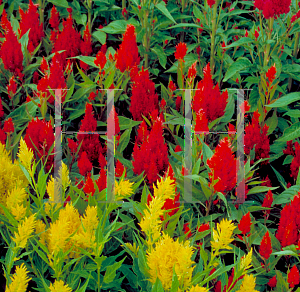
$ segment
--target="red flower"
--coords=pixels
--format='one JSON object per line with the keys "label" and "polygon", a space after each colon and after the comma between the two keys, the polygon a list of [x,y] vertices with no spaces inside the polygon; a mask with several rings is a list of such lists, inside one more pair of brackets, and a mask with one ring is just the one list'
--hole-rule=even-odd
{"label": "red flower", "polygon": [[276,287],[277,283],[276,275],[272,277],[267,284],[269,287],[274,288]]}
{"label": "red flower", "polygon": [[[263,202],[262,207],[265,207],[270,208],[272,206],[273,200],[273,195],[271,191],[272,190],[269,190],[265,197]],[[266,210],[268,211],[269,214],[270,212],[270,210]]]}
{"label": "red flower", "polygon": [[36,5],[33,4],[32,0],[29,0],[29,4],[27,12],[24,12],[20,7],[19,10],[21,19],[20,24],[19,32],[20,36],[19,35],[20,38],[30,29],[28,37],[29,37],[28,45],[28,49],[30,53],[34,51],[41,41],[41,40],[44,36],[43,26],[44,25],[40,24],[39,15]]}
{"label": "red flower", "polygon": [[187,45],[184,43],[180,42],[176,47],[175,58],[178,60],[183,60],[187,52]]}
{"label": "red flower", "polygon": [[292,140],[288,141],[287,142],[287,149],[285,149],[284,148],[283,153],[287,155],[291,155],[295,156],[294,144],[293,144]]}
{"label": "red flower", "polygon": [[182,149],[180,145],[178,145],[176,146],[174,151],[177,152],[183,151],[182,150]]}
{"label": "red flower", "polygon": [[136,41],[135,26],[128,24],[125,33],[123,36],[123,41],[116,53],[115,56],[116,62],[116,66],[122,73],[126,70],[130,70],[134,65],[138,65],[140,64],[140,60],[138,52],[138,49]]}
{"label": "red flower", "polygon": [[187,238],[190,238],[192,235],[192,233],[189,227],[189,223],[185,223],[183,228],[184,234],[187,234]]}
{"label": "red flower", "polygon": [[7,89],[9,96],[9,98],[12,99],[12,98],[15,94],[17,90],[17,83],[15,81],[14,76],[12,76],[9,81],[9,86],[8,84]]}
{"label": "red flower", "polygon": [[[79,33],[73,26],[73,22],[71,13],[67,19],[63,21],[63,31],[59,32],[56,40],[53,47],[52,52],[52,53],[57,52],[62,50],[65,52],[63,52],[57,56],[59,62],[62,67],[62,68],[66,68],[67,62],[67,58],[72,57],[74,57],[80,55],[81,39],[81,37]],[[72,60],[72,62],[76,62],[74,61]]]}
{"label": "red flower", "polygon": [[96,190],[95,191],[94,183],[90,176],[90,172],[89,174],[84,185],[84,188],[83,189],[86,194],[91,194],[93,196]]}
{"label": "red flower", "polygon": [[181,104],[181,97],[182,96],[178,95],[176,101],[176,109],[179,113],[180,110]]}
{"label": "red flower", "polygon": [[172,92],[176,90],[176,86],[172,80],[170,80],[169,83],[168,87],[171,92],[172,90]]}
{"label": "red flower", "polygon": [[245,37],[248,37],[248,33],[247,28],[245,32]]}
{"label": "red flower", "polygon": [[270,255],[271,255],[273,250],[272,249],[271,240],[268,230],[265,235],[264,235],[260,244],[260,248],[259,252],[262,257],[267,260],[269,259]]}
{"label": "red flower", "polygon": [[92,164],[88,158],[87,153],[85,152],[83,152],[79,160],[78,159],[78,164],[79,172],[82,176],[86,176],[88,172],[90,172],[92,169]]}
{"label": "red flower", "polygon": [[[115,110],[115,107],[113,107],[114,115],[114,120],[112,120],[112,110],[109,114],[108,120],[107,121],[107,125],[114,122],[115,126],[114,129],[115,127],[115,133],[113,133],[113,135],[117,135],[120,131],[119,120],[118,116]],[[112,139],[112,137],[110,137],[110,135],[111,133],[108,134],[108,139]]]}
{"label": "red flower", "polygon": [[204,111],[207,119],[210,122],[224,115],[225,109],[227,104],[228,94],[227,90],[221,94],[219,88],[218,83],[215,87],[212,79],[210,66],[211,65],[207,64],[203,71],[204,75],[204,79],[200,81],[194,97],[192,103],[192,107],[195,112],[198,112],[202,107]]}
{"label": "red flower", "polygon": [[0,142],[4,145],[6,145],[6,137],[7,137],[5,132],[0,128]]}
{"label": "red flower", "polygon": [[53,6],[51,10],[50,16],[49,23],[53,29],[57,30],[59,29],[60,19],[59,13],[54,5]]}
{"label": "red flower", "polygon": [[6,133],[13,133],[14,131],[14,122],[13,124],[12,118],[8,118],[4,123],[3,131]]}
{"label": "red flower", "polygon": [[250,212],[248,212],[248,213],[244,215],[240,221],[239,225],[238,223],[238,229],[243,233],[241,234],[246,235],[246,233],[250,232],[251,226],[252,225],[250,216]]}
{"label": "red flower", "polygon": [[284,1],[276,0],[269,0],[267,1],[257,0],[254,2],[254,6],[260,10],[264,11],[263,12],[264,17],[267,19],[274,17],[276,17],[282,14],[287,14],[290,10],[291,0],[282,0]]}
{"label": "red flower", "polygon": [[99,190],[99,192],[100,192],[106,188],[107,186],[107,179],[106,172],[104,168],[101,168],[100,172],[99,177],[96,181],[96,184]]}
{"label": "red flower", "polygon": [[132,91],[131,104],[129,109],[135,121],[139,121],[143,120],[142,115],[149,118],[149,114],[154,111],[158,109],[158,96],[155,92],[155,84],[149,78],[149,74],[148,70],[144,71],[143,67],[142,69],[134,78],[132,86]]}
{"label": "red flower", "polygon": [[[84,56],[88,56],[93,52],[92,47],[92,40],[90,32],[87,23],[86,28],[84,31],[83,41],[81,41],[80,50],[82,55]],[[80,65],[83,70],[87,70],[89,67],[90,66],[82,61],[80,61]]]}
{"label": "red flower", "polygon": [[21,73],[23,69],[23,54],[21,49],[21,45],[18,40],[17,37],[13,31],[11,26],[10,25],[7,29],[6,36],[5,34],[5,39],[1,47],[0,56],[2,59],[4,66],[5,69],[10,71],[18,76],[22,79],[23,78],[23,74]]}
{"label": "red flower", "polygon": [[68,146],[70,150],[72,155],[76,153],[78,148],[78,143],[76,142],[72,139],[68,138]]}
{"label": "red flower", "polygon": [[125,169],[125,177],[127,176],[125,168],[123,164],[118,160],[117,161],[115,171],[115,172],[116,177],[120,177],[124,174],[123,173]]}
{"label": "red flower", "polygon": [[215,0],[207,0],[208,7],[209,5],[211,9],[214,4],[215,4]]}
{"label": "red flower", "polygon": [[255,38],[256,42],[259,36],[259,33],[256,29],[255,31],[255,35],[254,33]]}
{"label": "red flower", "polygon": [[49,65],[46,59],[45,58],[44,56],[41,62],[40,70],[44,73],[49,70]]}
{"label": "red flower", "polygon": [[39,156],[37,157],[42,158],[43,163],[44,163],[46,156],[49,155],[47,161],[46,168],[47,173],[53,165],[54,158],[53,154],[54,152],[54,147],[51,152],[49,151],[54,142],[54,133],[53,128],[50,121],[48,123],[44,120],[39,120],[37,117],[36,120],[32,119],[29,123],[26,130],[26,134],[24,140],[29,148],[35,153]]}
{"label": "red flower", "polygon": [[275,78],[276,73],[276,69],[275,64],[274,65],[270,67],[266,74],[266,76],[269,80],[270,84],[272,84],[272,83]]}
{"label": "red flower", "polygon": [[215,180],[219,179],[217,183],[213,186],[216,193],[217,192],[221,192],[224,194],[230,191],[235,187],[236,183],[236,160],[234,157],[231,147],[231,145],[227,137],[223,138],[219,144],[216,148],[214,155],[209,159],[207,160],[207,164],[211,170],[209,173],[209,177],[211,181],[215,181]]}
{"label": "red flower", "polygon": [[94,59],[94,64],[100,68],[101,71],[105,66],[107,61],[105,54],[100,50],[97,54],[96,57],[95,61]]}
{"label": "red flower", "polygon": [[5,32],[9,31],[8,30],[8,29],[12,29],[12,27],[10,21],[8,21],[7,17],[7,13],[5,9],[3,9],[1,20],[1,24],[0,25]]}
{"label": "red flower", "polygon": [[208,121],[203,110],[201,109],[197,112],[196,117],[195,132],[209,132],[208,123]]}
{"label": "red flower", "polygon": [[287,280],[289,284],[289,287],[292,288],[299,284],[300,282],[299,270],[298,269],[296,265],[294,265],[290,271],[288,273],[288,278]]}
{"label": "red flower", "polygon": [[126,13],[127,15],[128,13],[125,7],[124,7],[122,11],[123,18],[124,16],[125,18]]}
{"label": "red flower", "polygon": [[188,71],[188,79],[190,79],[190,84],[192,81],[196,76],[197,72],[196,67],[197,62],[198,61],[194,62],[191,66]]}
{"label": "red flower", "polygon": [[206,231],[210,229],[210,227],[209,223],[207,223],[200,225],[200,227],[198,228],[198,232],[202,232]]}
{"label": "red flower", "polygon": [[240,108],[243,114],[246,114],[244,113],[250,110],[250,106],[247,100],[245,100],[243,104],[243,105],[240,106]]}

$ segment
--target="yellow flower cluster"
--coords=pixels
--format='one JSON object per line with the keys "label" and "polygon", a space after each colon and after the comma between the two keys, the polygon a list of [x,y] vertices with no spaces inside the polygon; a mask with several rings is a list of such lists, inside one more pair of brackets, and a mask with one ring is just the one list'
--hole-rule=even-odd
{"label": "yellow flower cluster", "polygon": [[209,292],[209,290],[207,288],[201,287],[197,285],[196,286],[192,286],[192,287],[189,292]]}
{"label": "yellow flower cluster", "polygon": [[62,280],[57,281],[57,280],[53,283],[55,284],[50,284],[50,287],[49,288],[51,292],[70,292],[72,291],[70,287],[67,284],[66,286]]}
{"label": "yellow flower cluster", "polygon": [[27,291],[28,282],[32,279],[27,276],[27,274],[28,272],[23,262],[21,265],[22,266],[17,266],[16,269],[14,276],[13,274],[11,285],[10,283],[9,287],[6,287],[6,292],[12,292]]}
{"label": "yellow flower cluster", "polygon": [[192,266],[194,263],[191,259],[193,252],[193,247],[189,247],[189,241],[185,241],[185,244],[179,243],[178,238],[176,242],[166,234],[163,234],[162,238],[157,242],[155,248],[150,251],[147,255],[147,261],[149,268],[150,279],[149,280],[153,283],[155,283],[157,278],[159,278],[165,290],[170,289],[172,284],[173,266],[175,266],[175,272],[178,278],[179,282],[186,288],[190,287],[191,283],[192,274],[194,267]]}
{"label": "yellow flower cluster", "polygon": [[[15,160],[13,164],[10,157],[9,158],[9,154],[6,150],[5,147],[1,142],[0,145],[0,166],[1,164],[0,171],[0,203],[5,206],[6,206],[6,201],[8,193],[8,192],[13,190],[16,186],[20,188],[25,188],[28,184],[28,182],[25,176],[19,166],[17,161]],[[3,213],[3,211],[1,207],[0,208],[1,213]]]}
{"label": "yellow flower cluster", "polygon": [[157,240],[160,236],[161,227],[162,221],[161,223],[160,217],[165,213],[162,209],[166,199],[173,199],[175,195],[175,187],[173,183],[174,181],[167,177],[165,180],[157,181],[157,188],[153,183],[154,193],[154,197],[150,203],[151,204],[145,208],[144,212],[144,216],[141,221],[140,224],[142,231],[146,233],[147,237],[147,241],[148,245],[150,245]]}
{"label": "yellow flower cluster", "polygon": [[29,173],[32,177],[33,176],[31,164],[34,158],[34,155],[32,150],[28,148],[26,143],[21,136],[19,151],[18,154],[17,154],[22,164]]}
{"label": "yellow flower cluster", "polygon": [[256,290],[255,289],[255,278],[252,274],[248,275],[246,274],[243,279],[243,280],[242,284],[240,288],[237,292],[260,292]]}
{"label": "yellow flower cluster", "polygon": [[252,258],[252,254],[253,252],[252,247],[250,251],[246,256],[242,257],[240,264],[240,270],[244,270],[243,274],[245,274],[247,269],[249,269],[252,265],[251,266]]}
{"label": "yellow flower cluster", "polygon": [[28,194],[25,189],[17,186],[10,191],[8,191],[8,193],[6,201],[6,206],[7,208],[18,221],[24,218],[26,214],[26,207],[24,206],[28,198]]}
{"label": "yellow flower cluster", "polygon": [[217,254],[220,249],[232,249],[229,245],[233,240],[232,235],[235,228],[234,224],[230,222],[232,220],[222,219],[220,223],[217,226],[217,232],[214,228],[213,231],[213,237],[214,241],[211,242],[214,251],[215,249]]}
{"label": "yellow flower cluster", "polygon": [[133,190],[132,187],[134,183],[127,180],[122,180],[119,182],[115,180],[115,200],[118,201],[131,196],[133,194]]}
{"label": "yellow flower cluster", "polygon": [[35,214],[34,214],[29,217],[26,217],[23,222],[21,222],[18,226],[18,232],[15,232],[15,237],[11,239],[16,243],[16,247],[19,248],[25,248],[26,245],[28,240],[32,235],[33,232],[36,225]]}

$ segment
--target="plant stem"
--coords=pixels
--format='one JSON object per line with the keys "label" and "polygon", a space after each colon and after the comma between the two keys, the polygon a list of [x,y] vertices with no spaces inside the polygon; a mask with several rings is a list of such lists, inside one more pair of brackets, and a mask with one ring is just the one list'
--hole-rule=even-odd
{"label": "plant stem", "polygon": [[[299,32],[296,34],[295,41],[293,55],[294,58],[297,58],[298,53],[299,37]],[[289,92],[290,92],[292,85],[292,80],[293,80],[290,76],[288,83],[288,88]],[[293,61],[292,63],[294,63]]]}
{"label": "plant stem", "polygon": [[[267,66],[269,60],[269,56],[271,44],[267,44],[267,47],[264,58],[264,66]],[[273,25],[274,21],[274,17],[272,17],[269,21],[269,27],[268,40],[271,40],[272,30]]]}
{"label": "plant stem", "polygon": [[213,76],[214,72],[215,62],[214,56],[215,46],[215,40],[217,20],[217,6],[218,2],[216,1],[213,8],[212,26],[211,43],[211,48],[210,61],[211,73]]}

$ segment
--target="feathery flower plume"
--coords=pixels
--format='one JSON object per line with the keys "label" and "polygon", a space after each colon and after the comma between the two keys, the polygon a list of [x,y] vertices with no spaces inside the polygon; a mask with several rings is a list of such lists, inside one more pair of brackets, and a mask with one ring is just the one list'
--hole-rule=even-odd
{"label": "feathery flower plume", "polygon": [[252,263],[252,256],[253,252],[252,247],[250,251],[247,255],[246,255],[241,258],[240,265],[239,269],[242,270],[243,270],[243,274],[245,274],[247,269],[248,269],[252,266],[251,261]]}
{"label": "feathery flower plume", "polygon": [[234,240],[232,237],[233,231],[235,227],[231,220],[224,219],[223,218],[221,222],[217,224],[217,230],[213,229],[213,241],[211,241],[211,244],[213,248],[213,250],[216,250],[217,254],[220,249],[233,249],[228,245]]}
{"label": "feathery flower plume", "polygon": [[244,277],[242,284],[240,288],[237,292],[251,292],[249,291],[254,292],[260,292],[256,290],[255,289],[255,278],[252,273],[251,275],[246,274]]}
{"label": "feathery flower plume", "polygon": [[191,292],[209,292],[209,290],[207,288],[201,287],[197,284],[196,286],[192,286],[190,290],[188,291]]}
{"label": "feathery flower plume", "polygon": [[115,180],[115,199],[118,201],[126,198],[131,196],[133,194],[133,190],[132,187],[134,183],[127,180],[123,180],[119,181],[119,182]]}
{"label": "feathery flower plume", "polygon": [[260,245],[260,249],[259,252],[262,257],[267,260],[270,256],[272,252],[272,250],[271,239],[268,230],[265,235],[263,237]]}
{"label": "feathery flower plume", "polygon": [[299,284],[300,282],[300,278],[299,271],[296,265],[294,265],[290,271],[288,273],[288,277],[287,282],[289,283],[289,287],[292,288]]}
{"label": "feathery flower plume", "polygon": [[20,161],[25,168],[25,169],[29,171],[29,174],[31,171],[31,165],[34,158],[34,155],[32,149],[28,148],[26,143],[23,139],[23,137],[21,137],[20,142],[19,151],[17,155],[19,157]]}
{"label": "feathery flower plume", "polygon": [[244,235],[249,232],[250,232],[251,225],[252,225],[250,216],[250,212],[248,212],[248,213],[244,215],[240,221],[239,225],[238,223],[238,228],[242,233]]}
{"label": "feathery flower plume", "polygon": [[11,283],[8,287],[6,285],[6,292],[20,292],[25,291],[27,290],[28,282],[32,279],[28,277],[28,272],[26,267],[23,262],[20,266],[16,266],[16,269],[14,274],[12,278],[11,279],[12,282]]}
{"label": "feathery flower plume", "polygon": [[34,214],[29,217],[26,217],[23,222],[19,223],[18,227],[18,231],[14,233],[15,235],[15,237],[11,239],[16,243],[16,247],[19,248],[25,248],[26,245],[28,240],[32,235],[33,232],[36,225],[35,214]]}
{"label": "feathery flower plume", "polygon": [[55,280],[54,284],[51,283],[49,288],[51,292],[71,292],[72,290],[67,284],[63,284],[65,283],[61,280]]}
{"label": "feathery flower plume", "polygon": [[8,193],[6,201],[6,206],[7,208],[18,221],[24,218],[26,214],[26,208],[24,205],[25,200],[28,198],[28,195],[24,188],[23,188],[16,186],[12,191],[8,191]]}
{"label": "feathery flower plume", "polygon": [[185,43],[181,42],[177,45],[176,46],[175,59],[179,60],[183,60],[187,52],[187,45]]}

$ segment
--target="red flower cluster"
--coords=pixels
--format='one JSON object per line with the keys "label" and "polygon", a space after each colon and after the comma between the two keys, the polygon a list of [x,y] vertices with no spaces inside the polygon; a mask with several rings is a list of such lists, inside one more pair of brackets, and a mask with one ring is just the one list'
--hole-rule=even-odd
{"label": "red flower cluster", "polygon": [[30,29],[29,35],[28,50],[31,54],[35,49],[39,44],[41,40],[44,36],[43,26],[44,25],[40,24],[39,18],[39,14],[37,10],[37,7],[33,4],[32,0],[30,0],[27,12],[25,12],[20,8],[19,7],[20,18],[21,16],[20,26],[19,30],[20,38]]}
{"label": "red flower cluster", "polygon": [[300,204],[300,191],[294,198],[291,202],[292,203],[288,204],[282,209],[280,219],[278,230],[276,234],[276,238],[280,241],[282,247],[288,246],[293,244],[297,245],[299,238],[300,240],[300,235],[297,230],[300,230],[300,216],[299,212]]}
{"label": "red flower cluster", "polygon": [[[265,124],[263,128],[259,125],[259,118],[260,114],[259,114],[258,110],[253,113],[252,123],[246,126],[245,131],[244,143],[245,145],[244,150],[245,148],[245,154],[248,155],[250,154],[250,151],[256,144],[255,149],[255,157],[258,161],[261,158],[268,158],[269,156],[270,148],[269,139],[267,135],[267,132],[269,127]],[[263,160],[262,164],[267,164],[268,162]]]}
{"label": "red flower cluster", "polygon": [[[271,191],[272,190],[269,190],[266,195],[263,202],[262,207],[271,208],[273,201],[273,195]],[[264,212],[267,214],[269,214],[271,210],[265,210]]]}
{"label": "red flower cluster", "polygon": [[291,21],[291,23],[295,22],[296,20],[300,18],[300,9],[296,14],[292,16]]}
{"label": "red flower cluster", "polygon": [[16,83],[13,75],[9,80],[9,83],[7,87],[7,91],[10,99],[12,99],[15,94],[17,90],[17,83]]}
{"label": "red flower cluster", "polygon": [[[80,49],[81,53],[83,56],[87,56],[91,55],[92,51],[92,41],[90,32],[87,24],[85,29],[84,32],[83,40],[80,45]],[[90,66],[82,61],[80,61],[80,65],[83,70],[87,70],[89,67]]]}
{"label": "red flower cluster", "polygon": [[[82,143],[81,147],[79,151],[79,157],[81,158],[82,154],[86,151],[87,159],[92,163],[93,163],[98,160],[99,156],[99,153],[102,154],[103,150],[101,146],[99,138],[99,134],[77,134],[78,143]],[[93,113],[93,108],[92,104],[88,103],[86,103],[85,115],[82,121],[81,120],[81,125],[79,131],[82,132],[89,132],[87,131],[93,132],[97,130],[97,120],[94,118]]]}
{"label": "red flower cluster", "polygon": [[149,74],[148,70],[144,70],[142,67],[142,70],[134,77],[132,87],[132,91],[131,104],[129,110],[132,115],[134,120],[138,121],[143,119],[142,115],[148,117],[151,112],[158,109],[158,96],[155,92],[155,84],[149,78]]}
{"label": "red flower cluster", "polygon": [[118,160],[117,161],[115,169],[115,175],[116,177],[120,177],[124,174],[123,173],[125,169],[125,179],[127,175],[126,170],[126,169],[122,163]]}
{"label": "red flower cluster", "polygon": [[[52,62],[50,68],[50,72],[49,76],[47,71],[44,77],[40,79],[38,83],[37,88],[39,92],[40,99],[49,97],[48,101],[50,104],[54,104],[55,98],[50,92],[48,89],[66,89],[67,87],[66,82],[64,76],[63,69],[60,62],[60,58],[58,53],[54,53],[56,54],[53,57]],[[66,90],[62,90],[61,99],[62,103],[64,102],[67,92]],[[46,69],[46,67],[43,68]]]}
{"label": "red flower cluster", "polygon": [[207,160],[207,164],[211,170],[209,173],[209,177],[211,181],[219,179],[217,183],[213,186],[216,193],[217,192],[221,192],[225,194],[230,191],[235,187],[236,183],[236,160],[234,157],[231,147],[231,145],[227,137],[223,138],[219,144],[216,148],[214,155],[209,159]]}
{"label": "red flower cluster", "polygon": [[8,28],[5,35],[5,39],[1,47],[0,56],[2,59],[4,66],[5,69],[8,70],[16,75],[21,79],[22,79],[24,75],[22,74],[23,68],[23,54],[21,49],[21,45],[18,40],[16,35],[12,29],[12,28],[9,22],[9,25],[4,25]]}
{"label": "red flower cluster", "polygon": [[120,69],[121,72],[124,72],[126,70],[130,70],[133,66],[141,64],[140,63],[140,58],[138,53],[138,49],[136,41],[135,27],[132,25],[127,25],[127,26],[124,36],[123,34],[123,39],[122,43],[117,51],[115,55],[116,63],[116,68]]}
{"label": "red flower cluster", "polygon": [[244,215],[240,221],[239,225],[238,223],[238,229],[243,233],[241,234],[246,235],[246,233],[250,232],[251,226],[252,225],[250,216],[250,212],[248,212],[248,213]]}
{"label": "red flower cluster", "polygon": [[57,38],[55,41],[52,51],[52,53],[63,50],[65,51],[58,55],[58,59],[60,63],[63,68],[66,68],[67,62],[67,58],[72,57],[74,57],[80,55],[81,42],[81,38],[80,34],[73,26],[73,20],[71,15],[71,13],[67,19],[63,21],[63,29],[62,31],[58,33]]}
{"label": "red flower cluster", "polygon": [[282,14],[286,14],[290,11],[291,1],[292,0],[266,0],[268,1],[260,0],[255,0],[254,5],[254,6],[260,10],[262,10],[264,17],[267,19],[274,17],[276,18],[277,17]]}
{"label": "red flower cluster", "polygon": [[211,9],[214,4],[215,4],[215,0],[207,0],[208,7],[209,5]]}
{"label": "red flower cluster", "polygon": [[105,54],[100,50],[97,54],[95,60],[94,59],[94,64],[100,68],[101,71],[104,68],[107,61]]}
{"label": "red flower cluster", "polygon": [[133,158],[132,164],[134,173],[140,175],[144,170],[147,179],[150,185],[151,186],[167,169],[169,163],[168,158],[168,149],[163,137],[163,130],[161,118],[157,118],[147,138],[142,143],[139,148],[138,144],[136,140],[132,156]]}
{"label": "red flower cluster", "polygon": [[6,133],[13,133],[14,131],[14,122],[13,124],[12,118],[8,118],[4,123],[3,131]]}
{"label": "red flower cluster", "polygon": [[267,260],[268,260],[273,251],[271,243],[271,239],[269,233],[269,231],[267,231],[265,235],[264,235],[260,244],[260,247],[259,252],[262,257]]}
{"label": "red flower cluster", "polygon": [[227,90],[221,94],[219,89],[219,85],[214,86],[211,73],[210,65],[209,62],[203,71],[204,75],[204,79],[200,81],[194,97],[192,103],[192,107],[195,112],[198,112],[202,108],[208,121],[210,122],[224,115],[225,109],[227,104],[228,94]]}
{"label": "red flower cluster", "polygon": [[175,59],[179,60],[183,60],[187,52],[187,45],[184,43],[181,42],[177,45],[176,46]]}
{"label": "red flower cluster", "polygon": [[196,119],[195,128],[195,132],[201,131],[202,132],[209,132],[208,123],[208,121],[203,110],[204,109],[200,109],[196,114]]}
{"label": "red flower cluster", "polygon": [[300,278],[299,271],[296,265],[294,265],[291,270],[290,270],[288,274],[288,278],[287,280],[289,284],[289,287],[292,288],[299,284],[300,282]]}
{"label": "red flower cluster", "polygon": [[[54,134],[52,126],[50,121],[46,122],[45,120],[39,120],[37,117],[36,120],[33,119],[30,121],[26,130],[26,134],[24,140],[29,148],[35,153],[39,156],[37,157],[42,158],[43,164],[48,153],[49,155],[46,165],[46,172],[48,172],[53,165],[54,157],[53,155],[54,151],[54,147],[50,154],[50,149],[54,142]],[[34,150],[37,148],[38,151]]]}
{"label": "red flower cluster", "polygon": [[266,74],[266,76],[268,79],[270,84],[272,84],[276,76],[276,70],[275,63],[274,65],[270,67]]}

